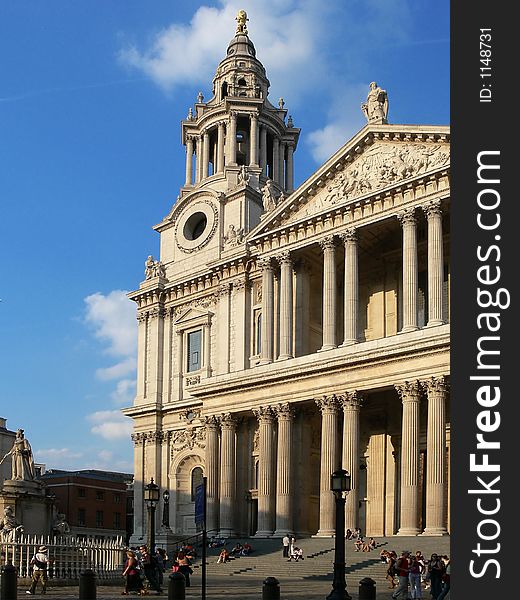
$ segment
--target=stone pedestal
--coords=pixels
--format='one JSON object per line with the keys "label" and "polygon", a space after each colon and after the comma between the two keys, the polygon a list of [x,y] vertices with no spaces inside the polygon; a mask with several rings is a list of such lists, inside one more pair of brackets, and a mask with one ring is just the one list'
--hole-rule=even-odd
{"label": "stone pedestal", "polygon": [[25,534],[42,534],[47,535],[51,533],[53,521],[53,516],[54,498],[46,495],[46,490],[44,484],[38,481],[10,480],[5,480],[0,494],[0,514],[3,515],[4,509],[8,506],[12,507],[17,522],[23,525]]}

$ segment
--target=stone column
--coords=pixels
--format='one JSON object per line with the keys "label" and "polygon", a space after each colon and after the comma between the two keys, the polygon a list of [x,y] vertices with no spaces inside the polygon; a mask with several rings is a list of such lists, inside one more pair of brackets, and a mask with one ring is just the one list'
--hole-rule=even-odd
{"label": "stone column", "polygon": [[278,420],[277,471],[276,483],[277,481],[276,506],[276,529],[274,535],[281,537],[293,531],[293,509],[292,496],[293,492],[292,479],[293,466],[292,453],[292,443],[294,411],[293,407],[289,403],[285,403],[274,407]]}
{"label": "stone column", "polygon": [[142,543],[138,540],[143,538],[146,532],[147,525],[144,502],[144,479],[145,475],[144,464],[144,453],[145,433],[140,432],[132,434],[131,438],[134,444],[134,524],[132,538],[134,546]]}
{"label": "stone column", "polygon": [[230,111],[229,134],[229,141],[228,139],[229,147],[229,159],[228,161],[230,165],[237,165],[236,160],[237,142],[236,138],[237,130],[237,113],[234,111]]}
{"label": "stone column", "polygon": [[250,119],[250,166],[258,167],[258,116],[255,114],[251,114]]}
{"label": "stone column", "polygon": [[351,228],[341,235],[343,241],[345,250],[345,270],[344,293],[344,337],[343,346],[350,345],[356,343],[358,339],[358,298],[359,294],[358,289],[358,256],[357,233],[355,229]]}
{"label": "stone column", "polygon": [[291,256],[289,251],[285,251],[276,258],[280,263],[281,272],[280,273],[280,332],[279,355],[278,360],[285,360],[293,357],[293,273]]}
{"label": "stone column", "polygon": [[427,381],[421,382],[427,394],[428,404],[427,443],[426,488],[426,524],[424,535],[446,535],[446,508],[444,500],[446,477],[446,411],[445,406],[447,391],[446,379],[442,376],[437,378],[433,377]]}
{"label": "stone column", "polygon": [[271,178],[274,182],[279,182],[279,138],[273,135],[273,163],[272,161],[273,168],[273,172]]}
{"label": "stone column", "polygon": [[322,414],[321,447],[320,484],[319,529],[316,536],[327,537],[332,537],[335,533],[335,505],[334,496],[330,489],[330,479],[333,472],[340,467],[339,458],[338,421],[339,406],[336,396],[325,396],[321,399],[315,401]]}
{"label": "stone column", "polygon": [[202,144],[202,136],[198,135],[195,139],[196,140],[195,153],[196,160],[195,163],[195,183],[199,183],[202,178],[202,163],[203,159]]}
{"label": "stone column", "polygon": [[284,141],[280,141],[279,148],[279,162],[280,160],[279,169],[279,177],[278,182],[281,187],[284,187],[285,183],[285,149],[286,145]]}
{"label": "stone column", "polygon": [[260,166],[262,169],[262,175],[267,176],[267,128],[263,125],[260,131]]}
{"label": "stone column", "polygon": [[145,397],[147,402],[162,403],[163,378],[163,370],[164,362],[163,358],[164,346],[164,324],[166,311],[162,305],[157,305],[148,311],[147,332],[147,352],[150,359],[146,359],[145,380]]}
{"label": "stone column", "polygon": [[217,149],[217,172],[221,173],[224,171],[225,161],[224,143],[225,131],[225,126],[224,122],[219,122],[218,126]]}
{"label": "stone column", "polygon": [[262,273],[262,307],[261,330],[261,364],[272,363],[273,357],[274,309],[274,279],[273,268],[270,259],[266,258],[261,261]]}
{"label": "stone column", "polygon": [[429,309],[428,322],[428,326],[434,326],[443,324],[443,289],[444,275],[443,252],[442,213],[440,200],[433,200],[423,207],[424,211],[427,216],[428,228],[428,305]]}
{"label": "stone column", "polygon": [[136,403],[141,403],[145,400],[146,394],[146,373],[147,351],[147,312],[143,311],[137,313],[138,329],[138,333],[137,337],[138,349],[137,376],[136,399]]}
{"label": "stone column", "polygon": [[294,143],[290,142],[287,145],[287,151],[286,174],[286,188],[289,193],[294,190],[294,166],[293,157],[294,147]]}
{"label": "stone column", "polygon": [[174,385],[173,395],[179,400],[182,400],[183,396],[183,387],[184,365],[184,354],[183,331],[176,330],[175,341],[176,348],[175,357],[176,368],[172,378]]}
{"label": "stone column", "polygon": [[186,144],[186,171],[185,186],[191,186],[193,183],[193,139],[191,135],[188,134]]}
{"label": "stone column", "polygon": [[215,416],[206,416],[203,420],[206,430],[205,467],[205,475],[207,478],[207,528],[211,535],[216,535],[219,527],[219,419]]}
{"label": "stone column", "polygon": [[348,471],[351,477],[351,492],[346,496],[345,519],[345,529],[349,528],[353,531],[358,526],[359,476],[360,455],[359,451],[360,429],[360,410],[362,403],[362,398],[356,391],[348,392],[341,396],[340,401],[342,405],[344,417],[343,428],[342,467]]}
{"label": "stone column", "polygon": [[208,178],[209,173],[209,155],[210,151],[209,144],[210,146],[209,139],[209,133],[206,131],[203,135],[203,156],[202,175],[202,179]]}
{"label": "stone column", "polygon": [[413,207],[402,211],[398,216],[402,224],[403,232],[403,327],[401,332],[404,333],[418,329],[417,309],[418,289],[418,274],[417,241],[415,208]]}
{"label": "stone column", "polygon": [[418,487],[419,473],[419,420],[420,386],[419,381],[407,382],[395,387],[401,399],[403,407],[401,454],[401,492],[400,525],[398,535],[406,535],[410,536],[419,534],[419,491]]}
{"label": "stone column", "polygon": [[220,417],[221,431],[221,457],[220,480],[220,526],[219,535],[223,537],[231,537],[234,533],[234,516],[236,509],[236,432],[237,422],[235,417],[228,412]]}
{"label": "stone column", "polygon": [[329,236],[319,242],[323,252],[323,343],[321,351],[332,349],[337,347],[336,340],[336,276],[335,253],[335,242],[333,236]]}
{"label": "stone column", "polygon": [[275,492],[274,481],[275,469],[274,471],[275,459],[274,447],[275,433],[274,428],[275,414],[271,406],[261,407],[253,411],[259,422],[259,454],[258,477],[258,529],[256,533],[256,537],[270,537],[273,533],[274,527]]}

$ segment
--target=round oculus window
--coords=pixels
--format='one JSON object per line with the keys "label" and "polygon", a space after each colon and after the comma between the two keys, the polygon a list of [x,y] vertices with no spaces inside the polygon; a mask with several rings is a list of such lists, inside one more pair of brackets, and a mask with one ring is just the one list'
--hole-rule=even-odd
{"label": "round oculus window", "polygon": [[198,200],[186,207],[179,217],[178,223],[175,236],[178,247],[185,252],[190,253],[203,247],[212,237],[217,225],[217,210],[213,203],[205,200]]}
{"label": "round oculus window", "polygon": [[185,239],[191,241],[196,240],[202,236],[207,226],[208,222],[206,214],[202,212],[196,212],[189,217],[186,221],[183,230],[183,234]]}

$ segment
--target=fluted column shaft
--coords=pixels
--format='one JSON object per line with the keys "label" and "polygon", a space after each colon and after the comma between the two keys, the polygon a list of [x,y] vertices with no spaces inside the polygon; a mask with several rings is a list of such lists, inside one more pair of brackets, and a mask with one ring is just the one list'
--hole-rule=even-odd
{"label": "fluted column shaft", "polygon": [[278,182],[281,187],[285,187],[285,148],[286,146],[284,141],[280,141],[279,148],[279,175]]}
{"label": "fluted column shaft", "polygon": [[360,411],[362,399],[355,390],[354,392],[346,392],[340,399],[343,409],[344,418],[343,429],[342,467],[348,471],[351,477],[351,492],[346,496],[345,519],[345,528],[352,531],[359,526],[358,519],[359,483],[359,466],[360,458],[359,454],[360,434]]}
{"label": "fluted column shaft", "polygon": [[400,396],[403,408],[401,454],[401,492],[400,525],[398,535],[417,535],[419,531],[419,490],[418,486],[419,476],[419,424],[420,387],[419,382],[415,381],[395,386]]}
{"label": "fluted column shaft", "polygon": [[446,522],[446,508],[444,499],[446,478],[446,402],[447,388],[444,377],[432,378],[422,383],[427,394],[428,406],[427,439],[426,490],[426,522],[425,535],[447,535]]}
{"label": "fluted column shaft", "polygon": [[269,259],[265,259],[262,263],[262,307],[261,330],[261,363],[263,364],[272,362],[273,358],[273,343],[274,321],[274,277],[273,268]]}
{"label": "fluted column shaft", "polygon": [[229,164],[236,165],[237,139],[237,116],[236,112],[230,112],[229,133],[229,141],[228,139],[229,147]]}
{"label": "fluted column shaft", "polygon": [[220,481],[220,535],[226,537],[233,535],[234,531],[233,523],[236,506],[236,431],[237,421],[230,413],[220,416],[221,432],[221,458]]}
{"label": "fluted column shaft", "polygon": [[261,537],[268,537],[273,534],[274,528],[275,494],[274,479],[275,470],[274,469],[275,462],[274,449],[274,428],[275,414],[272,408],[268,406],[253,411],[259,422],[259,453],[258,476],[258,528],[256,536]]}
{"label": "fluted column shaft", "polygon": [[185,186],[191,186],[193,182],[193,140],[191,136],[188,136],[186,143],[186,169]]}
{"label": "fluted column shaft", "polygon": [[336,287],[335,244],[333,235],[321,241],[320,245],[323,251],[323,344],[321,350],[328,350],[336,347]]}
{"label": "fluted column shaft", "polygon": [[216,534],[219,526],[219,420],[214,416],[209,416],[204,419],[206,430],[205,467],[205,475],[207,479],[207,530]]}
{"label": "fluted column shaft", "polygon": [[[359,294],[358,271],[358,251],[357,234],[355,229],[350,229],[342,235],[345,251],[345,268],[344,291],[344,338],[343,345],[348,345],[356,343],[358,338],[358,316]],[[347,499],[347,511],[348,509],[348,497]]]}
{"label": "fluted column shaft", "polygon": [[225,150],[224,144],[225,134],[225,126],[223,122],[218,123],[217,138],[217,172],[224,172],[225,156],[224,150]]}
{"label": "fluted column shaft", "polygon": [[319,530],[317,536],[330,537],[335,534],[335,507],[334,496],[330,489],[330,482],[331,474],[340,466],[338,458],[339,454],[338,423],[339,405],[335,396],[329,396],[315,401],[322,414],[321,445],[320,480]]}
{"label": "fluted column shaft", "polygon": [[442,217],[441,204],[440,200],[430,202],[423,208],[427,216],[428,228],[428,305],[429,309],[428,320],[428,326],[434,326],[443,324],[443,285],[444,279],[443,246]]}
{"label": "fluted column shaft", "polygon": [[210,150],[209,145],[209,133],[205,132],[203,136],[203,156],[202,177],[203,179],[209,176],[209,151]]}
{"label": "fluted column shaft", "polygon": [[200,135],[196,137],[195,157],[196,156],[195,172],[195,176],[196,184],[200,182],[202,178],[203,164],[203,139]]}
{"label": "fluted column shaft", "polygon": [[262,175],[267,176],[267,128],[262,125],[260,133],[260,166],[262,169]]}
{"label": "fluted column shaft", "polygon": [[258,166],[258,117],[255,115],[251,115],[250,120],[250,166]]}
{"label": "fluted column shaft", "polygon": [[293,357],[293,275],[292,260],[288,251],[281,254],[278,258],[280,265],[280,334],[279,355],[278,360],[285,360]]}
{"label": "fluted column shaft", "polygon": [[293,160],[294,144],[290,142],[287,146],[287,151],[286,174],[286,188],[288,192],[292,192],[294,189],[294,162]]}
{"label": "fluted column shaft", "polygon": [[275,136],[273,139],[273,150],[272,148],[273,156],[273,172],[271,178],[274,182],[279,182],[279,138]]}
{"label": "fluted column shaft", "polygon": [[278,419],[277,469],[276,518],[276,527],[275,536],[282,536],[290,533],[293,529],[292,506],[292,496],[293,492],[292,485],[293,460],[292,455],[292,435],[294,412],[290,404],[286,403],[276,407],[275,411]]}
{"label": "fluted column shaft", "polygon": [[415,208],[410,208],[400,213],[399,218],[402,224],[403,232],[403,325],[402,332],[404,333],[418,329],[417,309],[418,289],[418,270],[417,247],[417,238]]}

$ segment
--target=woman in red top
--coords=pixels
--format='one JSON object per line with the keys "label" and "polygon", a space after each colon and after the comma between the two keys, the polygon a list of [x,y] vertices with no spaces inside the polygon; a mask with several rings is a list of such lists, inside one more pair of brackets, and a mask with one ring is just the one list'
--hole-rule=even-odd
{"label": "woman in red top", "polygon": [[136,591],[140,593],[140,595],[145,595],[146,593],[143,587],[142,579],[141,578],[137,558],[134,552],[130,550],[126,551],[127,557],[124,570],[122,574],[126,579],[125,589],[122,593],[122,595],[128,595],[132,591]]}

